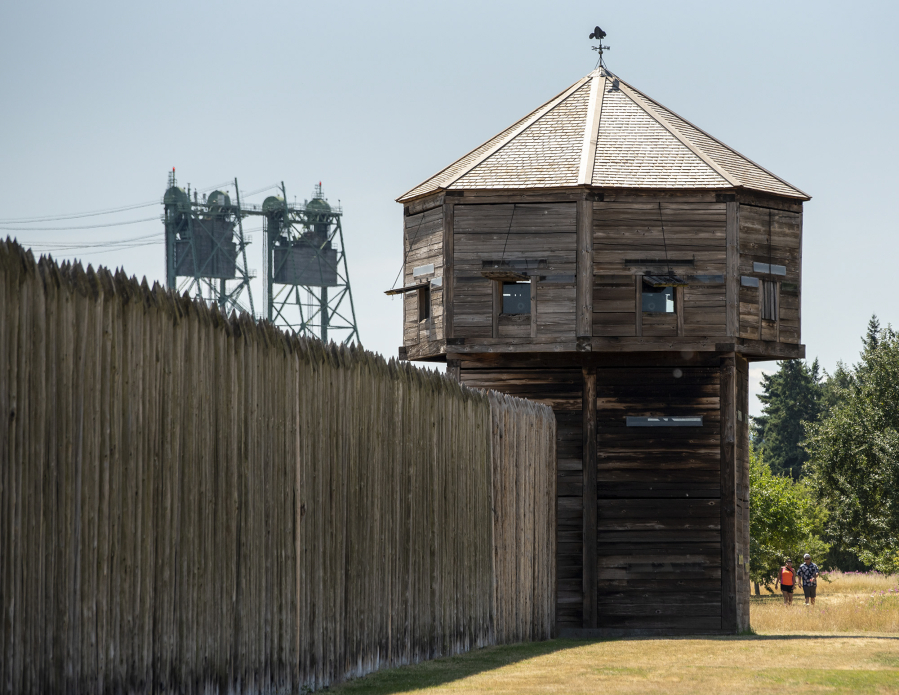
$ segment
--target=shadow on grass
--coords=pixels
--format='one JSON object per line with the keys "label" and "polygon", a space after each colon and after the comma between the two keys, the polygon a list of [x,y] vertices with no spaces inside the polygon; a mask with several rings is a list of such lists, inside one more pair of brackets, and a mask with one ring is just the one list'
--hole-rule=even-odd
{"label": "shadow on grass", "polygon": [[324,691],[336,695],[363,693],[377,695],[393,695],[442,685],[529,659],[601,642],[673,640],[746,641],[769,641],[823,639],[870,639],[898,641],[899,636],[872,633],[862,634],[810,634],[761,635],[755,634],[729,635],[689,635],[666,637],[624,637],[581,639],[558,639],[541,642],[496,646],[471,651],[457,656],[440,658],[411,665],[383,670],[330,688]]}
{"label": "shadow on grass", "polygon": [[324,692],[338,694],[363,693],[375,695],[388,695],[438,686],[529,659],[604,640],[557,639],[541,642],[496,646],[473,650],[457,656],[440,658],[411,665],[383,670],[352,681],[333,686]]}

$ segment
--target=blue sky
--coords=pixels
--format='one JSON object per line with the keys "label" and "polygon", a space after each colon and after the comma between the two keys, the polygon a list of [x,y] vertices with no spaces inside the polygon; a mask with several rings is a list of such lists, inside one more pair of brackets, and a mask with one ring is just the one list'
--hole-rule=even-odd
{"label": "blue sky", "polygon": [[[825,368],[856,359],[869,315],[899,325],[895,275],[897,218],[894,209],[899,153],[896,119],[899,55],[895,34],[899,12],[895,3],[772,2],[730,3],[692,1],[607,3],[569,2],[233,2],[53,2],[5,3],[0,11],[0,202],[0,232],[28,243],[91,243],[151,236],[149,245],[112,251],[100,245],[57,257],[124,268],[133,275],[164,278],[161,207],[149,206],[109,216],[25,225],[10,220],[105,209],[158,200],[164,191],[167,171],[176,166],[180,183],[205,188],[237,177],[246,192],[284,180],[290,197],[308,198],[319,179],[329,200],[342,202],[350,268],[362,341],[369,348],[392,356],[401,342],[401,301],[383,296],[401,265],[401,208],[393,199],[590,71],[596,63],[587,35],[597,22],[608,32],[609,67],[635,86],[814,197],[805,207],[803,341]],[[129,225],[89,229],[22,231],[18,228],[66,227],[146,219]],[[261,234],[257,234],[249,266],[262,270]]]}

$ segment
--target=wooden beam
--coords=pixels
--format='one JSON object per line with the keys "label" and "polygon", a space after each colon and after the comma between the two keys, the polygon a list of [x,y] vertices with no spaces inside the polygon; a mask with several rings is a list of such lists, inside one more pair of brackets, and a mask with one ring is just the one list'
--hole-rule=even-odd
{"label": "wooden beam", "polygon": [[530,329],[532,338],[537,338],[537,322],[538,300],[538,276],[532,276],[530,283],[530,314],[531,322]]}
{"label": "wooden beam", "polygon": [[585,121],[585,129],[579,170],[578,183],[582,185],[591,185],[592,183],[599,126],[602,108],[602,103],[607,78],[598,70],[592,73],[592,77],[587,114]]}
{"label": "wooden beam", "polygon": [[592,337],[593,305],[593,269],[594,259],[593,236],[593,202],[585,197],[577,202],[576,242],[577,246],[576,273],[576,300],[577,304],[576,323],[576,337]]}
{"label": "wooden beam", "polygon": [[492,306],[492,338],[499,338],[499,317],[502,312],[502,282],[494,280],[491,283],[492,295],[493,299]]}
{"label": "wooden beam", "polygon": [[597,397],[595,368],[582,369],[583,379],[582,407],[583,437],[582,469],[583,476],[583,628],[598,628],[597,594],[598,588],[597,541],[598,502],[597,497],[597,454],[596,409]]}
{"label": "wooden beam", "polygon": [[677,335],[682,338],[685,335],[684,322],[684,287],[675,287],[675,308],[677,328]]}
{"label": "wooden beam", "polygon": [[443,288],[444,334],[446,338],[454,337],[454,313],[453,309],[454,285],[454,204],[448,201],[443,207],[443,251],[444,257],[443,280]]}
{"label": "wooden beam", "polygon": [[729,201],[726,205],[726,272],[725,276],[726,322],[726,335],[730,337],[739,337],[739,295],[740,289],[739,266],[739,203]]}
{"label": "wooden beam", "polygon": [[635,337],[642,337],[642,286],[643,278],[642,274],[635,275]]}
{"label": "wooden beam", "polygon": [[[733,634],[737,629],[737,598],[736,571],[737,567],[736,546],[736,424],[736,358],[733,354],[722,358],[720,370],[720,476],[721,502],[721,545],[722,561],[721,570],[722,592],[722,629]],[[740,590],[748,590],[747,586]]]}

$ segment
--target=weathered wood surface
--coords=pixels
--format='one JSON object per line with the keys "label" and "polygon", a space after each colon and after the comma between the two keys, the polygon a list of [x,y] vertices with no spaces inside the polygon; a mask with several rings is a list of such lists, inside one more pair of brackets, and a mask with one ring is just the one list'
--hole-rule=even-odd
{"label": "weathered wood surface", "polygon": [[726,630],[734,632],[737,628],[737,597],[738,593],[737,574],[737,526],[738,520],[737,507],[736,454],[736,356],[723,357],[720,372],[720,470],[721,492],[720,520],[721,528],[721,561],[722,627]]}
{"label": "weathered wood surface", "polygon": [[[530,398],[555,408],[557,423],[557,568],[558,576],[557,623],[560,631],[594,625],[601,629],[721,631],[722,627],[721,452],[719,367],[717,358],[704,366],[693,366],[681,356],[668,367],[652,365],[648,356],[640,365],[602,366],[601,355],[585,355],[596,361],[589,370],[552,368],[548,365],[528,368],[463,359],[459,369],[463,383]],[[626,416],[702,415],[702,428],[628,428]],[[589,400],[595,403],[595,426],[589,426]],[[592,472],[585,469],[585,459],[594,461]],[[595,565],[592,574],[585,563],[586,557]]]}
{"label": "weathered wood surface", "polygon": [[[760,293],[759,288],[739,286],[739,336],[752,339],[773,340],[790,344],[799,344],[801,340],[800,328],[801,279],[802,213],[744,204],[739,206],[738,227],[739,260],[736,272],[738,276],[747,276],[771,280],[789,285],[786,289],[781,287],[779,307],[779,315],[775,324],[762,321],[759,307]],[[786,275],[770,276],[754,271],[754,263],[782,265],[786,267]]]}
{"label": "weathered wood surface", "polygon": [[[727,204],[689,202],[669,199],[661,201],[593,202],[594,257],[593,336],[699,337],[727,336],[725,279],[727,271],[728,249]],[[670,315],[643,315],[640,303],[640,275],[668,271],[667,259],[671,264],[671,269],[686,279],[689,286],[676,289],[677,312]],[[658,264],[636,263],[655,259]],[[678,266],[677,261],[690,263]]]}
{"label": "weathered wood surface", "polygon": [[581,412],[583,379],[581,369],[550,369],[467,368],[462,364],[459,371],[462,383],[473,388],[490,389],[523,398],[528,398],[553,408],[557,422],[556,439],[556,507],[555,554],[557,602],[555,608],[555,618],[558,626],[581,628],[583,621],[583,535],[583,421]]}
{"label": "weathered wood surface", "polygon": [[200,303],[110,272],[39,262],[10,242],[0,244],[0,500],[0,687],[11,693],[116,692],[298,692],[371,671],[502,641],[548,638],[555,622],[555,589],[550,558],[554,550],[554,420],[549,408],[515,399],[478,393],[444,377],[385,360],[356,348],[338,348],[286,335],[245,315],[228,318]]}
{"label": "weathered wood surface", "polygon": [[[404,216],[403,251],[404,255],[403,286],[407,287],[420,282],[428,282],[435,277],[444,277],[444,207],[440,206],[415,214]],[[445,338],[444,317],[444,296],[446,285],[430,288],[430,318],[425,321],[420,321],[422,292],[409,291],[402,295],[404,306],[404,346],[409,347]],[[415,277],[413,272],[416,267],[426,266],[434,264],[434,272]]]}
{"label": "weathered wood surface", "polygon": [[[484,260],[534,265],[526,271],[538,274],[542,279],[533,287],[536,291],[536,333],[538,337],[574,337],[576,322],[576,224],[577,216],[575,203],[483,205],[464,205],[454,204],[453,274],[453,337],[493,337],[493,281],[480,275]],[[498,333],[500,337],[530,337],[530,327]]]}
{"label": "weathered wood surface", "polygon": [[[719,393],[717,369],[690,367],[669,367],[597,368],[597,424],[598,564],[599,628],[720,630],[721,626],[721,554],[719,452]],[[702,415],[702,428],[627,428],[626,416]]]}

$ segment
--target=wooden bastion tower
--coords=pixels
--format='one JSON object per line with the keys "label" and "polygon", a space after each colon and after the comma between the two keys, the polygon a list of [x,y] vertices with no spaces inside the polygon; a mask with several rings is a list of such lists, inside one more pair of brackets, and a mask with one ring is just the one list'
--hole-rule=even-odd
{"label": "wooden bastion tower", "polygon": [[448,371],[466,385],[492,389],[552,405],[557,419],[557,632],[564,635],[735,633],[748,627],[749,502],[748,477],[748,363],[805,357],[800,335],[802,204],[809,196],[743,156],[601,67],[397,200],[404,205],[404,283],[404,337],[401,358],[446,362]]}

